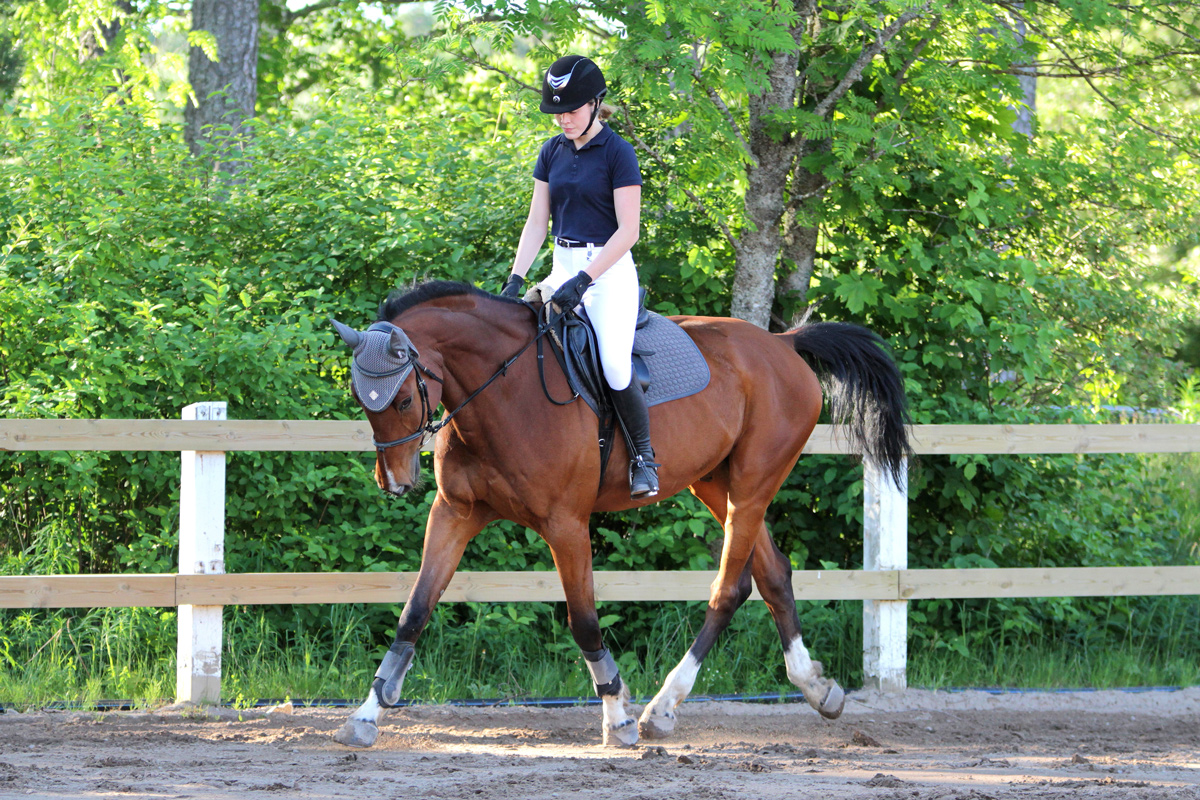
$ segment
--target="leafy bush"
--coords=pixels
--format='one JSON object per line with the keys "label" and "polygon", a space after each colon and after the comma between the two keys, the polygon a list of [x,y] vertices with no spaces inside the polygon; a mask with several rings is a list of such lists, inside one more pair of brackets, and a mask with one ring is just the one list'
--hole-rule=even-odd
{"label": "leafy bush", "polygon": [[[179,133],[142,105],[83,95],[68,98],[44,115],[11,115],[0,122],[0,414],[6,417],[175,418],[189,402],[226,399],[232,419],[357,418],[348,394],[345,355],[325,319],[365,320],[388,289],[428,278],[463,279],[498,288],[524,218],[530,161],[540,134],[518,119],[483,130],[472,115],[438,124],[417,110],[402,119],[347,91],[297,120],[259,119],[246,169],[228,184],[188,156]],[[1068,275],[1046,276],[1044,264],[982,252],[968,225],[958,234],[871,220],[872,244],[844,250],[865,264],[818,288],[826,316],[864,319],[892,339],[921,422],[1027,421],[1032,412],[1011,405],[983,352],[1030,380],[1053,363],[1056,330],[1037,309],[1094,291]],[[925,459],[912,476],[911,563],[913,567],[1162,564],[1196,557],[1171,548],[1181,526],[1160,479],[1131,456],[1036,458],[964,456]],[[0,574],[172,572],[177,561],[177,462],[171,454],[113,453],[7,453],[0,457]],[[229,572],[415,570],[431,493],[401,501],[379,497],[369,454],[237,453],[228,459],[226,561]],[[172,611],[5,612],[0,655],[12,670],[53,663],[57,679],[112,693],[134,690],[124,666],[170,663]],[[295,665],[301,691],[322,692],[335,672],[363,686],[394,624],[395,607],[231,609],[228,671],[234,693],[253,691],[238,678],[266,657]],[[413,692],[436,698],[437,665],[475,664],[475,685],[454,684],[477,694],[526,692],[513,643],[547,648],[554,658],[577,659],[558,606],[535,605],[441,607],[429,635],[428,665],[414,673]],[[861,564],[861,471],[845,458],[806,457],[782,489],[767,521],[796,568],[855,568]],[[1141,600],[1047,602],[1032,610],[1014,602],[924,604],[914,614],[914,643],[962,649],[995,635],[1012,642],[1045,631],[1074,636],[1082,624],[1101,642],[1140,612]],[[687,495],[676,502],[592,520],[597,569],[711,569],[720,529],[698,502]],[[703,224],[671,209],[649,220],[640,259],[660,310],[719,314],[727,302],[719,262],[688,242],[704,238]],[[608,605],[602,611],[622,666],[648,688],[685,649],[685,632],[700,621],[700,604]],[[715,691],[782,684],[776,637],[763,608],[746,609],[738,616],[739,649],[718,652],[702,688]],[[533,532],[500,522],[469,546],[463,570],[551,569],[550,554]],[[852,681],[858,670],[857,604],[819,604],[808,611],[817,654]],[[932,176],[925,192],[980,192],[980,188],[945,186]],[[765,671],[746,684],[733,680],[749,663]],[[579,668],[567,692],[587,693],[586,678]],[[41,643],[54,639],[53,660],[37,661]]]}

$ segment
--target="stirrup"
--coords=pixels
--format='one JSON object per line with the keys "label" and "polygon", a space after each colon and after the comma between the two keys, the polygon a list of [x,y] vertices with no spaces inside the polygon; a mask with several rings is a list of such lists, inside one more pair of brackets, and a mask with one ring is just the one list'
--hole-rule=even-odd
{"label": "stirrup", "polygon": [[[643,458],[640,454],[630,461],[629,472],[629,478],[631,494],[631,499],[640,499],[656,496],[659,491],[659,486],[657,474],[657,469],[661,464]],[[635,476],[640,479],[635,482]]]}

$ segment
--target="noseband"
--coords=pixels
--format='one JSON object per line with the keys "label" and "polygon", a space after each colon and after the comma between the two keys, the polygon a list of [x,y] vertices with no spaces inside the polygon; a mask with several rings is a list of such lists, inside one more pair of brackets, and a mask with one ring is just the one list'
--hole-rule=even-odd
{"label": "noseband", "polygon": [[399,439],[383,442],[373,439],[373,443],[377,451],[381,453],[390,448],[405,444],[428,434],[433,435],[449,421],[449,417],[440,423],[434,423],[434,408],[429,404],[427,385],[422,374],[444,385],[444,381],[422,364],[418,359],[415,349],[409,349],[409,356],[416,369],[414,373],[416,381],[425,423],[413,433]]}

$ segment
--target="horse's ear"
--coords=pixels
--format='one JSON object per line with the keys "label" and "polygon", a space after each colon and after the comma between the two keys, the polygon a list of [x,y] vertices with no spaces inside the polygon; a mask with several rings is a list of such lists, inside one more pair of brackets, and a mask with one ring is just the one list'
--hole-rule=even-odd
{"label": "horse's ear", "polygon": [[408,360],[408,353],[411,343],[406,334],[399,327],[393,327],[390,334],[390,347],[392,354],[398,357],[402,363]]}
{"label": "horse's ear", "polygon": [[352,329],[336,320],[331,318],[330,320],[335,330],[346,344],[352,348],[356,348],[362,341],[362,334]]}

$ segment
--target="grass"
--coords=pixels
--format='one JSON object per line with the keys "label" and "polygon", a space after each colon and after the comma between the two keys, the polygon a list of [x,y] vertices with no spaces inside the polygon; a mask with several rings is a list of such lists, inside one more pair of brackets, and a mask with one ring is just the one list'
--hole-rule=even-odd
{"label": "grass", "polygon": [[933,653],[911,659],[909,667],[909,685],[923,688],[1029,688],[1048,689],[1115,688],[1200,685],[1200,663],[1194,650],[1182,655],[1134,647],[1119,647],[1109,650],[1077,651],[1056,642],[1040,645],[1000,647],[986,659],[965,658],[959,654]]}
{"label": "grass", "polygon": [[[1097,688],[1200,684],[1200,643],[1193,637],[1200,614],[1199,597],[1159,598],[1139,609],[1154,629],[1129,631],[1124,637],[1082,642],[1076,637],[988,639],[986,629],[969,636],[910,644],[909,684],[918,687]],[[122,699],[147,708],[171,702],[174,694],[173,644],[150,655],[143,643],[157,637],[154,625],[173,630],[173,614],[140,608],[89,611],[82,620],[57,612],[39,612],[58,629],[34,648],[14,648],[8,624],[0,633],[5,668],[0,671],[0,702],[22,708],[58,705],[89,710],[103,700]],[[412,701],[437,703],[455,699],[589,698],[592,694],[590,680],[564,625],[552,624],[552,636],[542,638],[518,610],[515,620],[506,607],[479,605],[467,621],[444,619],[423,637],[403,694]],[[368,689],[390,633],[372,629],[365,608],[330,606],[305,629],[293,631],[286,647],[269,634],[265,616],[242,609],[228,609],[222,692],[226,703],[245,708],[267,699],[361,699]],[[751,604],[739,614],[733,631],[719,642],[705,662],[695,688],[695,695],[729,694],[768,695],[794,692],[784,673],[778,638],[762,604]],[[635,696],[650,696],[683,652],[702,616],[693,603],[662,605],[654,635],[640,645],[613,649]],[[828,672],[849,689],[861,685],[861,606],[857,603],[827,603],[806,608],[806,640],[815,657],[828,663]],[[80,645],[83,630],[99,631],[101,646]]]}
{"label": "grass", "polygon": [[[926,687],[1088,688],[1200,684],[1200,595],[1170,597],[916,602],[910,604],[909,685]],[[174,695],[175,610],[167,609],[27,610],[0,610],[0,703],[25,708],[62,704],[87,710],[102,700],[121,699],[146,708],[171,702]],[[405,697],[425,703],[472,698],[591,697],[592,685],[558,606],[546,603],[441,605],[422,639],[405,686]],[[390,638],[399,607],[341,606],[227,607],[222,686],[226,702],[241,706],[281,697],[358,699],[364,696]],[[599,608],[608,642],[634,695],[649,696],[686,650],[703,619],[703,603],[605,603]],[[777,635],[762,602],[744,607],[704,663],[693,694],[790,694]],[[830,674],[849,689],[861,685],[861,602],[801,603],[806,643]],[[1200,551],[1200,454],[1146,457],[1145,470],[1172,485],[1173,563],[1198,563]]]}

